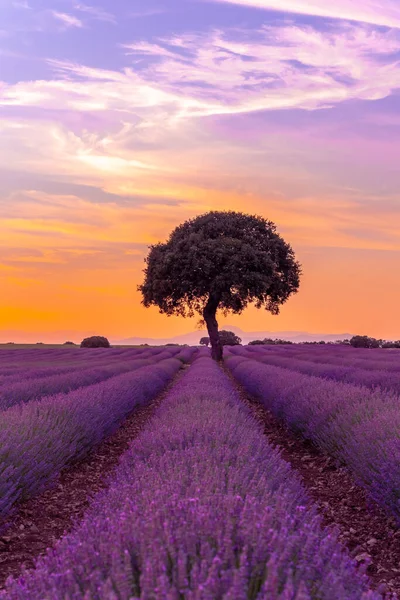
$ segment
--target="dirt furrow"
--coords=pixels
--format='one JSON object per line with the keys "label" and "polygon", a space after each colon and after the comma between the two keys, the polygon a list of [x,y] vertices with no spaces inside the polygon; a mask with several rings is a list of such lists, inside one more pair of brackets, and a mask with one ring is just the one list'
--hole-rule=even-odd
{"label": "dirt furrow", "polygon": [[390,516],[374,502],[369,499],[365,490],[355,482],[351,474],[346,468],[335,463],[333,459],[319,451],[314,445],[291,432],[282,422],[277,419],[256,400],[248,396],[244,390],[232,377],[228,370],[224,369],[227,374],[234,382],[244,403],[250,407],[255,417],[262,425],[270,443],[278,449],[283,457],[299,473],[311,499],[315,502],[321,513],[324,525],[335,528],[342,543],[349,551],[352,557],[364,567],[370,578],[372,587],[379,590],[387,600],[400,597],[400,531],[394,518]]}
{"label": "dirt furrow", "polygon": [[0,525],[3,533],[0,537],[0,589],[4,587],[6,579],[11,575],[18,576],[23,567],[34,568],[36,559],[50,548],[82,518],[94,495],[106,486],[112,472],[118,464],[121,456],[128,448],[133,439],[138,436],[166,395],[181,377],[186,369],[181,369],[173,380],[159,396],[147,406],[135,409],[111,436],[104,440],[82,461],[64,469],[54,485],[39,495],[19,505],[15,513]]}

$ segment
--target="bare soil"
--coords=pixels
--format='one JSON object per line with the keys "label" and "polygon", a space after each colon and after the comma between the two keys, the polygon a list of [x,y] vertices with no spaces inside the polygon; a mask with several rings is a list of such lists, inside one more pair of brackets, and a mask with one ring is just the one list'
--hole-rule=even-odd
{"label": "bare soil", "polygon": [[233,379],[228,370],[224,369],[235,385],[244,403],[250,407],[255,417],[262,425],[269,442],[280,451],[281,455],[299,474],[311,500],[316,504],[323,519],[323,524],[336,530],[339,540],[348,550],[350,554],[364,569],[368,575],[371,583],[371,588],[378,590],[386,600],[393,600],[400,597],[400,531],[394,519],[369,498],[365,490],[355,482],[350,472],[343,466],[336,464],[334,460],[316,448],[310,441],[303,439],[290,431],[285,424],[277,419],[256,400],[248,396],[242,387]]}
{"label": "bare soil", "polygon": [[128,448],[130,444],[140,433],[171,388],[183,374],[185,369],[181,369],[173,380],[159,396],[148,405],[134,410],[111,436],[104,440],[83,460],[63,470],[54,485],[39,495],[19,505],[12,516],[0,523],[2,534],[0,538],[0,589],[4,588],[6,580],[9,576],[17,577],[23,568],[34,568],[36,559],[54,545],[56,541],[71,530],[84,515],[94,495],[107,486],[112,472],[117,466],[121,456]]}

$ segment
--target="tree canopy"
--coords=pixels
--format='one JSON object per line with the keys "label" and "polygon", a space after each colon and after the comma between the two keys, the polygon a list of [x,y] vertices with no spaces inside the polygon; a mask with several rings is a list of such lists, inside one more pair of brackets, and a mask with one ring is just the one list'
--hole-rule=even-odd
{"label": "tree canopy", "polygon": [[248,343],[248,345],[289,345],[294,343],[292,341],[275,338],[276,339],[269,338],[265,338],[262,340],[253,340]]}
{"label": "tree canopy", "polygon": [[108,348],[110,347],[110,343],[107,338],[106,338],[102,336],[94,336],[83,339],[80,345],[80,347],[85,348],[98,348],[103,347]]}
{"label": "tree canopy", "polygon": [[222,330],[220,331],[219,332],[219,336],[222,346],[231,346],[240,345],[242,341],[240,337],[237,336],[234,332],[226,330]]}
{"label": "tree canopy", "polygon": [[213,211],[180,224],[170,235],[166,242],[153,245],[147,257],[144,282],[138,288],[142,293],[144,306],[156,305],[163,314],[191,317],[197,312],[205,319],[211,343],[213,357],[219,361],[222,357],[222,346],[219,339],[216,312],[240,314],[250,303],[259,308],[263,307],[275,315],[279,313],[279,307],[299,288],[301,268],[290,245],[277,233],[275,224],[261,217],[230,211],[225,212]]}
{"label": "tree canopy", "polygon": [[353,336],[350,340],[350,345],[355,348],[379,348],[381,344],[380,345],[380,341],[374,338],[364,335],[355,335],[357,336]]}

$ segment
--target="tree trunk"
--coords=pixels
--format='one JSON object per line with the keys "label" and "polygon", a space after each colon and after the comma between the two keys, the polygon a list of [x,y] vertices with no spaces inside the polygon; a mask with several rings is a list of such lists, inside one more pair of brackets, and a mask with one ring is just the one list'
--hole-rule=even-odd
{"label": "tree trunk", "polygon": [[222,361],[223,353],[223,348],[219,336],[218,327],[218,323],[216,317],[216,312],[218,307],[219,301],[218,299],[210,295],[210,296],[206,305],[203,312],[203,316],[206,323],[210,341],[211,347],[211,355],[214,360],[218,361]]}

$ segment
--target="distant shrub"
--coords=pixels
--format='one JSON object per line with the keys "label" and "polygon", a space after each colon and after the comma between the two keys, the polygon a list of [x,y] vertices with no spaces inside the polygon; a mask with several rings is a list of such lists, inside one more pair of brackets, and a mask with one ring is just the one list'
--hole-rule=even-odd
{"label": "distant shrub", "polygon": [[400,348],[400,340],[396,340],[398,341],[387,341],[382,344],[382,348]]}
{"label": "distant shrub", "polygon": [[74,342],[70,341],[66,341],[63,345],[73,345],[75,346],[76,344]]}
{"label": "distant shrub", "polygon": [[285,340],[279,339],[265,338],[262,340],[254,340],[248,343],[248,345],[275,345],[294,344],[292,343],[294,342]]}
{"label": "distant shrub", "polygon": [[355,348],[379,348],[381,344],[380,345],[380,340],[364,335],[365,336],[358,335],[354,336],[350,339],[350,345]]}
{"label": "distant shrub", "polygon": [[[225,330],[221,330],[218,335],[222,346],[229,346],[240,345],[242,341],[239,337],[234,334],[234,332]],[[210,339],[208,336],[204,336],[199,341],[200,345],[207,346],[207,348],[210,344]]]}
{"label": "distant shrub", "polygon": [[165,346],[170,347],[178,347],[181,345],[178,343],[168,343],[166,344],[165,345]]}
{"label": "distant shrub", "polygon": [[240,345],[242,341],[238,336],[234,334],[234,332],[229,331],[225,330],[221,330],[219,333],[220,343],[221,341],[222,346],[233,346]]}
{"label": "distant shrub", "polygon": [[80,347],[83,348],[99,348],[101,347],[105,348],[109,348],[110,346],[108,339],[102,336],[94,336],[86,338],[81,342]]}
{"label": "distant shrub", "polygon": [[44,343],[42,342],[37,342],[36,345],[44,345]]}

